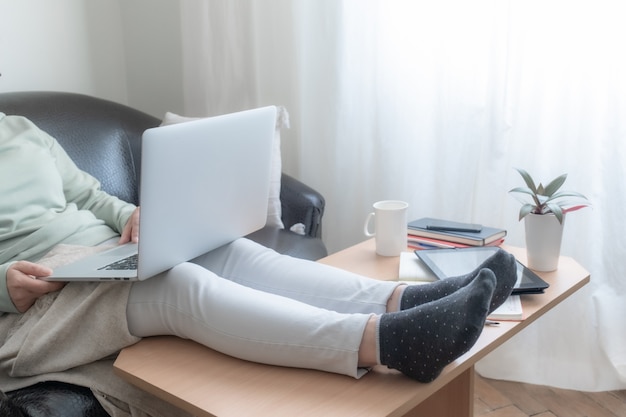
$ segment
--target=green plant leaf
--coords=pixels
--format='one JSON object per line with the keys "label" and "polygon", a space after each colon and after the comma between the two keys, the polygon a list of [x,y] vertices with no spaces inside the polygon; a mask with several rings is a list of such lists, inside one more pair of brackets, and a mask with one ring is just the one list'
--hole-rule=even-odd
{"label": "green plant leaf", "polygon": [[528,187],[533,193],[537,193],[537,188],[534,182],[534,181],[528,172],[523,169],[519,168],[515,168],[522,177]]}
{"label": "green plant leaf", "polygon": [[574,191],[563,191],[555,194],[551,196],[550,200],[553,200],[558,198],[567,197],[577,197],[586,200],[588,199],[582,194]]}
{"label": "green plant leaf", "polygon": [[546,204],[547,209],[550,210],[547,212],[552,212],[560,223],[562,224],[563,220],[563,213],[562,209],[558,204],[551,202]]}
{"label": "green plant leaf", "polygon": [[576,211],[589,206],[588,204],[582,204],[584,205],[580,205],[564,208],[562,208],[564,214],[570,212]]}
{"label": "green plant leaf", "polygon": [[567,174],[562,174],[562,175],[556,178],[549,183],[544,189],[542,194],[547,196],[551,196],[562,186],[565,181],[567,177]]}
{"label": "green plant leaf", "polygon": [[[542,183],[535,185],[534,181],[530,175],[524,170],[520,168],[515,168],[522,177],[528,187],[517,187],[509,190],[522,205],[519,216],[520,220],[530,213],[543,214],[553,213],[561,223],[563,220],[563,215],[565,211],[569,210],[573,211],[572,207],[582,208],[591,205],[583,194],[572,191],[558,191],[564,183],[568,174],[562,174],[550,182],[546,188]],[[521,198],[524,196],[530,196],[533,203],[530,203],[528,198]],[[573,197],[568,199],[565,197]]]}
{"label": "green plant leaf", "polygon": [[538,183],[540,184],[537,187],[537,191],[536,191],[538,195],[545,195],[545,192],[544,187],[542,183]]}
{"label": "green plant leaf", "polygon": [[535,205],[533,204],[531,204],[527,203],[529,204],[524,204],[521,208],[519,214],[519,220],[521,220],[526,216],[532,212],[535,207]]}
{"label": "green plant leaf", "polygon": [[513,193],[522,193],[534,196],[535,194],[530,188],[524,187],[517,187],[512,189],[508,192]]}

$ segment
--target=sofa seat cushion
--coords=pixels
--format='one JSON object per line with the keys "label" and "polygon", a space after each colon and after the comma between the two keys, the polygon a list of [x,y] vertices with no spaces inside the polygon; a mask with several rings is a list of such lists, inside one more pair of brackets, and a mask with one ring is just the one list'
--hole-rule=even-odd
{"label": "sofa seat cushion", "polygon": [[0,400],[0,413],[4,417],[109,417],[109,415],[95,398],[90,389],[74,385],[57,382],[43,382],[35,385],[7,393],[5,397]]}
{"label": "sofa seat cushion", "polygon": [[262,245],[273,249],[279,253],[295,257],[315,261],[328,255],[327,250],[322,240],[317,238],[306,235],[301,235],[288,230],[267,226],[247,236],[250,239]]}

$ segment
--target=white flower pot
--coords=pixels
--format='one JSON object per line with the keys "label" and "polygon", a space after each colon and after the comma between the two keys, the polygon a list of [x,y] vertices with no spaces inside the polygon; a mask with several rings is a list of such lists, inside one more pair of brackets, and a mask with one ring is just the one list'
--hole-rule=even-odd
{"label": "white flower pot", "polygon": [[565,216],[563,218],[563,223],[560,223],[554,214],[546,214],[542,215],[534,214],[528,214],[525,218],[525,231],[527,255],[528,267],[533,270],[540,271],[555,271],[558,267]]}

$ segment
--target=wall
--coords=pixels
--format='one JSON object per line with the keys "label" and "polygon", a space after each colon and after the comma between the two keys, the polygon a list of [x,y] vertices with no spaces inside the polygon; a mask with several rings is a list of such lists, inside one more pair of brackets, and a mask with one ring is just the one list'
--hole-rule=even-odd
{"label": "wall", "polygon": [[44,0],[24,0],[20,1],[0,0],[0,87],[0,91],[35,90],[58,90],[91,94],[124,102],[126,98],[125,73],[122,50],[122,32],[120,23],[118,3],[105,1],[57,0],[53,2]]}
{"label": "wall", "polygon": [[179,0],[19,0],[0,0],[0,91],[39,90],[53,90],[83,93],[131,105],[160,118],[166,110],[182,111],[182,76]]}
{"label": "wall", "polygon": [[128,102],[131,106],[147,112],[157,117],[162,117],[166,111],[183,113],[182,68],[181,30],[180,19],[180,0],[119,0],[122,25],[124,32],[124,48],[126,67]]}

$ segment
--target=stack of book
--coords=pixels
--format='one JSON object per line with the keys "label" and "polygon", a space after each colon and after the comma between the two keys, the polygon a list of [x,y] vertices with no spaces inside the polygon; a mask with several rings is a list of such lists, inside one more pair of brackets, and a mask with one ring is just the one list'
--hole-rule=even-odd
{"label": "stack of book", "polygon": [[498,246],[502,244],[507,233],[504,229],[473,224],[455,222],[439,219],[429,218],[425,217],[409,222],[407,230],[407,240],[408,246],[414,249],[457,248],[484,246]]}

